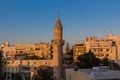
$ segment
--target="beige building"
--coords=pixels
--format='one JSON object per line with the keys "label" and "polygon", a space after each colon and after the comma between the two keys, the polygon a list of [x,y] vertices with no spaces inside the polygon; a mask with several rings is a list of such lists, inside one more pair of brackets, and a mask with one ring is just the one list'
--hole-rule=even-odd
{"label": "beige building", "polygon": [[48,59],[52,58],[51,45],[48,43],[40,43],[36,44],[17,44],[14,46],[7,46],[3,45],[5,46],[2,48],[3,53],[5,57],[13,56],[19,54],[35,55],[40,57],[41,58]]}
{"label": "beige building", "polygon": [[14,56],[16,53],[16,48],[13,46],[7,46],[9,47],[4,47],[3,50],[5,55],[8,56]]}
{"label": "beige building", "polygon": [[16,49],[16,54],[34,54],[35,48],[34,44],[17,44],[15,45]]}
{"label": "beige building", "polygon": [[73,46],[73,61],[76,62],[77,61],[77,57],[82,54],[86,52],[86,48],[84,44],[77,44]]}
{"label": "beige building", "polygon": [[35,44],[35,55],[36,55],[42,58],[49,59],[52,57],[51,46],[49,43],[38,43],[40,44]]}
{"label": "beige building", "polygon": [[19,72],[24,73],[23,79],[26,77],[24,76],[29,76],[29,78],[32,73],[31,72],[35,70],[33,69],[35,69],[41,65],[44,65],[53,67],[54,64],[53,64],[52,60],[9,60],[5,62],[7,63],[3,65],[5,66],[4,67],[3,70],[5,74],[5,78],[6,80],[10,80],[14,79],[15,76],[12,75],[15,75],[17,73],[21,73]]}
{"label": "beige building", "polygon": [[9,46],[9,42],[8,41],[4,41],[6,42],[0,44],[0,49],[2,52],[4,47],[8,47]]}

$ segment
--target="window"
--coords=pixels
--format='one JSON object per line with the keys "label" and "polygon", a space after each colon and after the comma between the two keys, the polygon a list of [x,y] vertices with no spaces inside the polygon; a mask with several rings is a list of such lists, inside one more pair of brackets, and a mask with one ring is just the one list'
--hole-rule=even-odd
{"label": "window", "polygon": [[19,53],[23,53],[23,51],[19,51]]}
{"label": "window", "polygon": [[98,49],[99,52],[102,52],[104,50],[102,49]]}
{"label": "window", "polygon": [[12,67],[12,71],[14,71],[14,67]]}
{"label": "window", "polygon": [[98,53],[98,57],[101,57],[105,55],[101,53]]}
{"label": "window", "polygon": [[6,71],[6,67],[5,66],[4,71]]}
{"label": "window", "polygon": [[100,49],[100,51],[103,51],[103,49]]}
{"label": "window", "polygon": [[8,66],[7,71],[10,71],[10,68]]}
{"label": "window", "polygon": [[93,50],[96,51],[96,49]]}
{"label": "window", "polygon": [[31,50],[33,50],[32,46],[30,49]]}
{"label": "window", "polygon": [[23,70],[28,71],[30,70],[30,67],[23,66]]}
{"label": "window", "polygon": [[33,63],[36,64],[36,62]]}
{"label": "window", "polygon": [[7,62],[7,64],[10,64],[10,62]]}
{"label": "window", "polygon": [[36,48],[36,50],[40,50],[40,48]]}
{"label": "window", "polygon": [[104,55],[107,57],[110,55],[108,54]]}
{"label": "window", "polygon": [[29,66],[30,64],[29,60],[28,62],[27,62]]}
{"label": "window", "polygon": [[109,50],[110,49],[106,49],[107,53]]}
{"label": "window", "polygon": [[36,69],[36,67],[33,68]]}

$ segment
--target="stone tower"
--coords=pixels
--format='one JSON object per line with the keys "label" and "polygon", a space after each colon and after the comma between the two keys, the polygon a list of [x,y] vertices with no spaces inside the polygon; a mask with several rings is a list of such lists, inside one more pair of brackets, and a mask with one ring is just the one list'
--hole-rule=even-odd
{"label": "stone tower", "polygon": [[60,18],[58,18],[54,27],[54,37],[52,41],[53,51],[53,56],[54,70],[54,76],[56,80],[61,80],[62,76],[62,67],[63,53],[63,49],[64,41],[62,39],[62,24],[61,23]]}

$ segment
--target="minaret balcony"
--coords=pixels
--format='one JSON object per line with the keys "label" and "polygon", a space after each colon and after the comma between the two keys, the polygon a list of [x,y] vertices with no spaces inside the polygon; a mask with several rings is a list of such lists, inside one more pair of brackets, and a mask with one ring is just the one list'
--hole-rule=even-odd
{"label": "minaret balcony", "polygon": [[52,44],[63,45],[65,44],[65,40],[51,40]]}

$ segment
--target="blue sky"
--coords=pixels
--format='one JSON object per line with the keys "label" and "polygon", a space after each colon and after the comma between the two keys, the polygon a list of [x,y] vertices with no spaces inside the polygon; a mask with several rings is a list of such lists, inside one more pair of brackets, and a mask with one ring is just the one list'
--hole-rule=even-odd
{"label": "blue sky", "polygon": [[0,42],[7,40],[14,44],[19,43],[37,43],[41,41],[42,42],[50,42],[53,37],[53,28],[55,24],[57,17],[57,11],[61,12],[60,13],[60,16],[63,27],[63,35],[66,42],[69,42],[73,44],[82,42],[86,37],[92,36],[96,36],[99,38],[101,38],[105,36],[106,34],[111,33],[115,35],[120,35],[120,0],[0,0]]}

